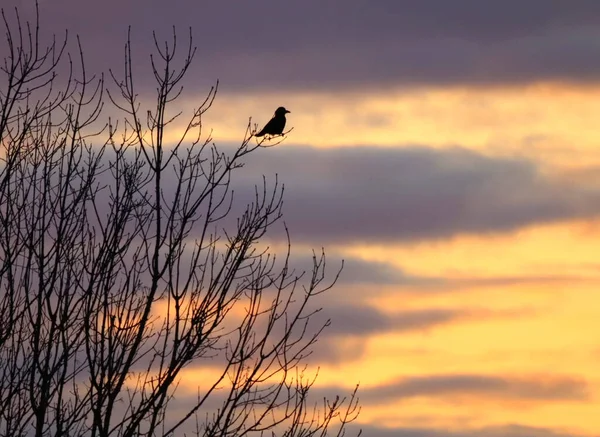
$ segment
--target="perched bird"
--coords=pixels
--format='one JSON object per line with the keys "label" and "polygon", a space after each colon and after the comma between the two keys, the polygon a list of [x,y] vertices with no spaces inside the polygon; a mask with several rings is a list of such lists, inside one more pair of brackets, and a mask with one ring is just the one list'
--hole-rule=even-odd
{"label": "perched bird", "polygon": [[287,109],[283,107],[278,107],[272,119],[266,124],[262,130],[254,135],[257,137],[261,137],[266,134],[273,135],[282,135],[285,127],[286,121],[285,113],[291,113]]}

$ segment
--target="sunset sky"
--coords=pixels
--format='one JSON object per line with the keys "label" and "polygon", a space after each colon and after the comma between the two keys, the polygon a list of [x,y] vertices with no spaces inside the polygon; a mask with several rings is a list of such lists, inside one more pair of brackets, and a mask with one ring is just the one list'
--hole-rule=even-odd
{"label": "sunset sky", "polygon": [[[362,412],[358,420],[365,437],[576,437],[600,434],[600,0],[234,0],[97,0],[40,0],[43,32],[79,34],[90,73],[122,68],[123,48],[130,24],[140,96],[150,99],[154,90],[148,58],[153,48],[152,31],[167,39],[174,24],[183,40],[190,25],[198,52],[179,104],[183,111],[198,105],[218,78],[220,82],[216,102],[204,121],[217,145],[230,146],[242,141],[249,118],[262,125],[279,105],[289,109],[288,126],[294,128],[282,144],[256,152],[240,177],[244,187],[276,174],[286,187],[284,213],[291,235],[295,259],[306,260],[312,248],[325,248],[333,265],[345,258],[346,268],[337,286],[319,301],[333,324],[317,345],[310,364],[321,367],[317,387],[325,393],[347,393],[360,381]],[[7,0],[31,13],[32,0]],[[193,387],[199,383],[190,371],[184,384]],[[273,238],[272,247],[283,247],[284,242]]]}

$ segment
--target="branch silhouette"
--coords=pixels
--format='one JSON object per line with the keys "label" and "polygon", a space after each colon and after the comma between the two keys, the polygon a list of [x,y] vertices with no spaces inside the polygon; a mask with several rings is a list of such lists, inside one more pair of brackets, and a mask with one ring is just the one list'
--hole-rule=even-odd
{"label": "branch silhouette", "polygon": [[[266,177],[242,205],[232,191],[232,178],[248,156],[265,145],[251,143],[250,122],[245,139],[232,151],[221,151],[202,130],[203,115],[210,110],[218,91],[218,81],[197,108],[186,115],[175,108],[196,53],[191,32],[183,45],[174,29],[170,41],[160,42],[154,34],[155,49],[149,60],[157,89],[153,103],[142,99],[135,85],[133,52],[129,36],[125,46],[123,72],[109,71],[109,85],[103,75],[89,75],[85,68],[84,51],[78,39],[74,57],[66,51],[68,36],[42,46],[38,14],[34,23],[23,23],[17,11],[9,15],[2,10],[8,54],[1,67],[0,132],[0,436],[170,436],[185,432],[205,436],[239,436],[265,433],[289,437],[341,435],[359,413],[356,390],[349,397],[313,404],[309,395],[316,378],[306,370],[305,360],[327,323],[315,326],[313,299],[335,285],[340,272],[327,273],[325,252],[314,253],[312,271],[296,272],[290,262],[291,244],[287,227],[287,251],[279,255],[264,247],[263,236],[282,220],[283,184]],[[203,374],[193,400],[180,388],[194,384],[189,372]],[[263,129],[264,134],[284,136],[285,113],[277,126]],[[103,116],[107,103],[119,115]]]}

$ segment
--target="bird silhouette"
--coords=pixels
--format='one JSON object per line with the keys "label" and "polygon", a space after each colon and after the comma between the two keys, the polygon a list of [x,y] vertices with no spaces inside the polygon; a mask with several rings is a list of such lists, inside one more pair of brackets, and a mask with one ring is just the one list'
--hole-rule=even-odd
{"label": "bird silhouette", "polygon": [[271,135],[282,135],[285,127],[286,121],[285,113],[291,113],[287,109],[283,107],[278,107],[272,119],[264,126],[262,130],[254,135],[257,137],[261,137],[266,134]]}

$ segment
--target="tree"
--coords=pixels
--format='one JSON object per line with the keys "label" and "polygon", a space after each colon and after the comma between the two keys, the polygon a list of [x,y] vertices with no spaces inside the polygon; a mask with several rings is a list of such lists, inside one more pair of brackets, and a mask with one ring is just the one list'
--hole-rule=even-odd
{"label": "tree", "polygon": [[[74,59],[67,51],[68,36],[45,47],[40,37],[38,12],[33,23],[23,21],[17,12],[2,12],[7,39],[0,89],[0,436],[136,436],[177,435],[193,426],[196,434],[204,436],[279,435],[291,437],[341,435],[358,413],[356,390],[348,397],[313,404],[308,395],[315,379],[305,373],[305,359],[326,324],[314,327],[312,301],[336,282],[339,271],[327,281],[325,254],[314,255],[312,272],[297,274],[290,264],[290,242],[282,260],[260,242],[270,228],[281,221],[283,187],[266,179],[238,214],[239,199],[233,193],[230,181],[247,156],[266,146],[253,140],[250,122],[242,144],[233,151],[222,151],[202,134],[202,118],[215,99],[218,83],[189,117],[177,142],[167,142],[167,134],[184,114],[170,114],[182,92],[181,83],[195,55],[191,32],[183,58],[178,60],[175,28],[171,42],[162,44],[154,37],[156,52],[151,58],[157,93],[153,106],[141,101],[135,91],[130,39],[125,47],[124,75],[110,72],[113,85],[105,86],[104,76],[88,75],[80,42]],[[190,368],[205,370],[196,396],[180,395],[182,378]],[[120,110],[120,120],[103,117],[105,102]]]}

